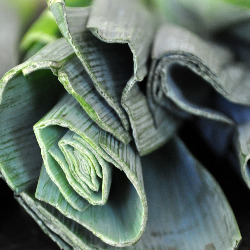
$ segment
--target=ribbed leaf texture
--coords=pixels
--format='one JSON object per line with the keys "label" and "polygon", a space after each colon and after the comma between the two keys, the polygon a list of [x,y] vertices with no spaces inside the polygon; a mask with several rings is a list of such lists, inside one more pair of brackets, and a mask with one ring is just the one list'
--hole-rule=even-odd
{"label": "ribbed leaf texture", "polygon": [[[236,25],[250,14],[242,7],[233,7],[225,2],[219,3],[234,11],[231,18],[218,19],[217,26],[199,11],[199,16],[203,21],[198,28],[189,22],[182,27],[170,16],[166,18],[176,23],[168,23],[163,15],[170,11],[176,17],[189,11],[193,1],[173,1],[97,0],[87,7],[77,2],[58,0],[48,0],[49,13],[46,9],[25,35],[21,45],[25,61],[7,72],[0,81],[0,173],[14,192],[17,200],[45,232],[63,249],[111,249],[117,247],[140,249],[235,249],[242,238],[232,211],[219,185],[207,170],[190,152],[178,135],[179,126],[185,126],[186,120],[193,120],[215,153],[230,158],[242,179],[250,187],[249,159],[250,155],[250,75],[247,60],[236,48],[232,51],[227,43],[223,45],[211,39],[212,31],[236,22],[238,23],[225,34],[234,35],[239,42],[249,43],[250,39],[244,32],[248,27],[246,22]],[[197,8],[202,10],[208,1],[203,1]],[[204,35],[201,30],[207,32],[207,40]],[[241,9],[241,19],[237,8]],[[177,12],[172,9],[178,5]],[[239,59],[235,60],[237,52]]]}

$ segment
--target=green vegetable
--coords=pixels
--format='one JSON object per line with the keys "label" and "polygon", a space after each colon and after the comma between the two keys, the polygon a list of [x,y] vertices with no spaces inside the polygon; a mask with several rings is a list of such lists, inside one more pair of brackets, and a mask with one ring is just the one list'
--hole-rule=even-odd
{"label": "green vegetable", "polygon": [[[233,106],[232,111],[238,108],[241,116],[243,106],[249,112],[250,105],[248,80],[250,76],[244,63],[235,63],[232,51],[212,42],[208,43],[186,29],[170,24],[163,24],[157,1],[95,0],[90,7],[84,7],[90,2],[74,2],[59,0],[49,0],[48,5],[52,15],[46,9],[24,36],[21,47],[25,53],[25,61],[5,74],[0,82],[0,173],[13,190],[18,201],[40,226],[62,249],[109,249],[115,247],[126,247],[138,249],[215,249],[235,249],[242,238],[232,211],[219,185],[207,171],[188,150],[178,135],[178,128],[194,116],[216,124],[214,130],[220,132],[221,123],[235,133],[235,164],[244,181],[249,185],[248,161],[250,157],[249,144],[250,129],[248,119],[243,123],[236,119],[234,113],[226,113],[221,102]],[[212,106],[208,99],[211,93],[217,97],[220,103]],[[150,11],[147,4],[154,6],[154,11]]]}

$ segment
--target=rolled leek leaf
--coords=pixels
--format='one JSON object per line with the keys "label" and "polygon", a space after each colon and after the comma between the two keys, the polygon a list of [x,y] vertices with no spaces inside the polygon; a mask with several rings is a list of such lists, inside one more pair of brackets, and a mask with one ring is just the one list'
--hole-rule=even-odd
{"label": "rolled leek leaf", "polygon": [[[100,164],[102,176],[99,180],[102,184],[101,190],[95,193],[89,187],[85,187],[88,183],[87,181],[77,190],[77,185],[76,178],[74,183],[71,178],[70,186],[66,184],[67,172],[64,168],[66,164],[64,159],[53,147],[49,150],[48,163],[44,161],[47,171],[42,170],[36,192],[36,198],[37,198],[56,207],[61,213],[85,227],[105,242],[111,245],[118,246],[123,246],[130,245],[138,240],[144,230],[147,217],[147,212],[146,197],[144,191],[142,177],[140,167],[140,160],[138,156],[134,155],[131,149],[108,135],[102,134],[99,138],[101,146],[98,150],[98,145],[90,147],[94,142],[86,144],[92,138],[87,138],[89,135],[85,134],[86,138],[83,141],[83,136],[71,138],[69,138],[67,134],[61,139],[61,143],[67,143],[75,146],[74,151],[80,153],[86,157],[86,150],[83,150],[84,146],[96,154],[96,159]],[[105,158],[109,159],[110,157],[116,167],[124,171],[131,183],[113,174],[113,178],[119,178],[120,186],[113,184],[113,194],[110,194],[108,203],[105,199],[109,194],[111,179],[111,168],[108,161],[105,162]],[[58,161],[65,174],[63,175],[51,158],[51,156]],[[65,146],[64,155],[70,155],[72,148]],[[93,136],[93,129],[89,129],[90,125],[86,123],[86,127],[92,134],[89,136]],[[68,164],[77,159],[72,156],[70,160],[66,158]],[[107,204],[102,206],[90,206],[91,203],[97,205],[102,203]],[[90,167],[91,161],[88,166],[85,162],[85,168]],[[69,172],[72,174],[78,174],[74,171]],[[90,191],[87,195],[81,193]],[[73,187],[78,192],[71,190]],[[47,177],[45,175],[50,175],[51,179]],[[84,133],[89,133],[86,129]],[[96,134],[94,139],[98,139]],[[77,147],[82,150],[77,151]],[[96,169],[99,164],[95,164]],[[83,195],[86,199],[82,199]]]}
{"label": "rolled leek leaf", "polygon": [[[150,155],[142,158],[142,164],[144,176],[144,181],[147,194],[149,209],[149,218],[146,231],[136,245],[128,248],[131,249],[147,249],[160,248],[201,249],[210,248],[229,249],[233,249],[237,247],[241,237],[232,212],[226,200],[224,195],[216,182],[201,164],[195,160],[180,139],[175,138],[161,149]],[[74,248],[87,249],[110,249],[110,246],[104,244],[79,224],[63,216],[58,210],[47,204],[36,200],[32,192],[23,192],[17,197],[19,201],[36,219],[40,226],[44,228],[48,234],[53,234],[55,240],[60,244],[62,240],[66,246],[69,245]],[[51,189],[53,185],[47,185],[46,190]],[[45,168],[42,168],[42,175],[46,173]],[[185,192],[188,188],[189,193]],[[54,233],[59,239],[55,238]]]}
{"label": "rolled leek leaf", "polygon": [[[46,177],[41,172],[37,189],[37,198],[55,206],[65,215],[77,221],[109,244],[118,246],[129,245],[138,240],[144,230],[147,217],[147,208],[139,156],[128,144],[127,146],[99,128],[85,112],[80,104],[71,95],[65,94],[49,113],[34,126],[34,130],[41,149],[46,172],[50,177],[49,181],[53,184],[55,191],[51,188],[46,191],[49,186]],[[18,193],[28,189],[36,183],[41,167],[41,160],[40,153],[36,145],[32,127],[34,120],[38,121],[41,115],[58,100],[60,93],[60,86],[52,74],[44,69],[51,68],[54,73],[63,69],[65,61],[70,60],[74,55],[73,51],[64,39],[59,40],[45,47],[41,51],[26,62],[18,66],[5,75],[1,83],[2,90],[1,115],[1,121],[5,121],[1,127],[2,148],[1,153],[1,169],[4,177],[9,185]],[[116,213],[111,203],[107,203],[111,181],[112,165],[124,171],[133,184],[126,183],[130,191],[123,192],[122,188],[113,199],[118,199],[116,203]],[[40,99],[39,107],[33,103]],[[126,202],[121,198],[126,194]],[[126,227],[135,228],[127,231]],[[16,153],[8,154],[14,149]],[[19,145],[15,140],[21,140]],[[103,223],[105,217],[108,223]],[[109,221],[112,216],[113,222]],[[120,223],[125,220],[126,224]],[[38,190],[43,190],[42,194]]]}

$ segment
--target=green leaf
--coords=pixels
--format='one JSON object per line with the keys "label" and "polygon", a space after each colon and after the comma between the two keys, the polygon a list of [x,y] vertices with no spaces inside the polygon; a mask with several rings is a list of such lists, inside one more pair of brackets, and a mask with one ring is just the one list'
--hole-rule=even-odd
{"label": "green leaf", "polygon": [[[221,111],[203,106],[203,100],[211,89],[231,102],[249,105],[248,76],[246,68],[232,63],[232,53],[213,45],[208,44],[189,32],[169,25],[164,26],[156,33],[160,21],[140,1],[104,0],[95,1],[91,8],[80,7],[76,8],[65,6],[72,4],[61,0],[48,0],[48,4],[63,37],[47,45],[25,62],[6,73],[0,83],[0,118],[1,122],[0,169],[8,184],[18,194],[17,199],[43,229],[60,247],[80,249],[127,247],[138,249],[173,248],[202,249],[234,249],[241,238],[236,221],[228,203],[219,186],[200,163],[194,158],[175,134],[185,118],[195,115],[235,126],[235,121]],[[24,47],[29,48],[28,57],[49,40],[41,41],[37,33],[57,37],[55,22],[52,29],[45,27],[52,19],[46,12],[31,29],[24,41]],[[240,136],[238,145],[243,175],[247,173],[247,162],[249,158],[248,145]],[[189,88],[177,74],[187,76],[184,68],[189,74],[186,79],[198,76]],[[149,72],[147,65],[152,45],[153,63]],[[165,144],[169,140],[168,144],[152,154],[141,159],[139,155],[149,154]],[[200,88],[195,86],[204,83],[208,86]],[[40,147],[36,145],[35,136]]]}
{"label": "green leaf", "polygon": [[41,160],[40,151],[35,138],[32,127],[34,123],[38,120],[56,103],[60,90],[60,86],[53,75],[49,74],[47,70],[34,72],[28,77],[24,77],[21,71],[23,64],[15,68],[6,74],[0,82],[0,118],[1,122],[0,131],[1,142],[0,159],[0,170],[8,185],[17,192],[21,192],[36,183],[38,178],[41,165]]}
{"label": "green leaf", "polygon": [[[109,132],[115,136],[120,140],[126,144],[131,141],[131,137],[129,133],[123,127],[117,115],[113,110],[99,94],[96,90],[90,78],[83,68],[81,63],[77,57],[73,57],[70,61],[69,59],[58,72],[58,77],[61,82],[69,94],[73,95],[90,117],[94,121],[104,130]],[[93,69],[97,69],[94,66]]]}
{"label": "green leaf", "polygon": [[[241,238],[233,213],[222,191],[214,179],[207,171],[188,151],[180,139],[174,138],[169,144],[149,156],[143,157],[142,160],[144,175],[144,181],[147,194],[149,209],[149,218],[146,231],[136,245],[129,248],[130,249],[175,248],[200,249],[210,248],[221,249],[233,249],[237,247]],[[104,244],[79,224],[65,217],[54,208],[42,202],[37,201],[30,192],[21,194],[19,198],[23,205],[28,204],[28,208],[36,214],[38,223],[46,226],[47,230],[50,229],[67,243],[75,248],[88,249],[112,249],[111,247]],[[51,186],[45,186],[46,190],[51,190]],[[59,203],[54,201],[54,205]],[[52,192],[48,192],[51,196]]]}
{"label": "green leaf", "polygon": [[[76,101],[71,97],[67,95],[41,120],[34,126],[34,130],[41,149],[46,171],[48,175],[47,177],[44,169],[42,169],[36,193],[37,198],[58,208],[61,213],[79,223],[88,229],[105,242],[111,245],[120,246],[130,245],[138,240],[145,228],[145,224],[147,217],[147,211],[146,198],[144,190],[139,156],[133,151],[131,147],[120,142],[109,134],[102,132],[84,112]],[[94,159],[99,162],[101,169],[100,174],[96,169],[96,174],[102,183],[102,189],[98,191],[91,189],[87,184],[81,185],[73,176],[74,168],[69,171],[70,165],[75,157],[76,160],[76,152],[86,155],[86,149],[94,155]],[[110,163],[125,173],[130,182],[127,181],[119,187],[113,188],[117,192],[107,202],[111,181],[111,168]],[[70,129],[71,133],[67,132],[63,137],[64,131],[62,127]],[[90,168],[94,162],[85,162],[86,166]],[[94,205],[104,205],[102,206],[89,206],[87,202]],[[53,149],[57,146],[57,150]],[[117,180],[117,177],[112,176]]]}
{"label": "green leaf", "polygon": [[149,210],[149,217],[146,231],[141,239],[138,243],[138,246],[142,245],[141,249],[152,249],[154,245],[161,249],[167,248],[180,249],[236,249],[241,239],[240,233],[232,211],[223,193],[218,184],[202,165],[192,156],[180,139],[175,138],[158,151],[142,158],[145,188],[147,194]]}
{"label": "green leaf", "polygon": [[[66,216],[73,219],[86,227],[104,241],[112,245],[123,246],[130,245],[138,241],[144,230],[147,218],[147,206],[143,183],[139,155],[130,146],[122,143],[106,132],[102,131],[100,127],[91,119],[74,97],[66,93],[47,115],[34,125],[34,130],[41,149],[46,171],[42,170],[39,181],[37,192],[37,197],[51,204],[56,201],[55,206]],[[32,101],[41,99],[48,104],[43,106],[43,111],[47,106],[51,107],[52,103],[48,97],[50,95],[58,99],[56,91],[47,88],[41,91],[37,88],[40,97],[33,95],[32,90],[38,83],[36,78],[28,81],[30,75],[36,75],[41,82],[51,85],[51,81],[39,74],[46,74],[46,77],[55,77],[47,69],[51,69],[54,74],[58,75],[65,74],[68,78],[65,65],[70,62],[74,55],[72,49],[62,38],[45,47],[27,61],[7,73],[1,81],[2,95],[1,112],[2,118],[8,121],[1,128],[6,137],[6,144],[10,141],[11,145],[1,152],[1,167],[9,185],[18,192],[25,190],[32,186],[37,180],[41,164],[41,159],[38,160],[37,149],[29,137],[21,137],[23,141],[17,146],[15,139],[16,134],[12,134],[13,130],[18,130],[21,134],[26,132],[23,127],[27,128],[27,134],[34,137],[32,133],[32,126],[41,114]],[[110,191],[112,165],[123,171],[125,175],[115,180],[116,190],[111,201],[107,202]],[[81,166],[82,162],[76,159],[85,157],[85,166]],[[28,115],[30,122],[23,118],[23,113]],[[24,83],[16,82],[17,76],[21,78]],[[60,89],[60,84],[55,81],[55,86]],[[17,153],[16,157],[12,152],[13,147]],[[84,178],[80,178],[84,174],[87,181],[83,182]],[[39,192],[39,190],[46,191],[48,187],[50,192]],[[18,104],[23,112],[16,108]],[[69,69],[75,64],[68,64]],[[43,98],[43,91],[48,95]],[[12,173],[19,175],[12,178]],[[19,151],[23,145],[25,150]],[[31,148],[24,144],[30,143]],[[34,163],[32,169],[30,160]],[[20,107],[20,100],[24,105]],[[28,159],[27,163],[21,159]],[[81,77],[82,69],[79,67]],[[123,186],[118,180],[123,181]],[[17,101],[13,101],[17,95]],[[14,128],[9,124],[15,124]],[[31,157],[26,156],[31,153]],[[13,154],[15,162],[13,163]]]}
{"label": "green leaf", "polygon": [[[198,97],[207,93],[202,93],[208,84],[218,93],[231,102],[244,105],[250,105],[250,101],[248,93],[248,87],[247,83],[249,76],[247,69],[244,65],[237,64],[233,62],[232,54],[229,51],[215,45],[208,44],[194,34],[182,28],[171,25],[163,25],[158,32],[153,49],[152,58],[156,61],[151,69],[155,72],[149,82],[149,94],[153,95],[153,99],[159,104],[164,102],[164,96],[166,96],[178,106],[188,112],[202,116],[208,117],[230,123],[230,120],[225,117],[221,114],[214,114],[206,108],[200,107],[193,101],[200,102],[202,100],[196,100],[192,101],[195,97],[196,91],[199,91]],[[185,78],[190,81],[188,72],[193,72],[197,77],[189,84],[193,87],[185,87]],[[181,78],[177,76],[178,71],[185,75]],[[159,88],[161,93],[156,93]],[[159,78],[157,72],[161,72]],[[187,98],[191,100],[192,104]],[[177,72],[175,77],[175,71]]]}
{"label": "green leaf", "polygon": [[[120,103],[121,93],[132,73],[129,70],[128,63],[130,58],[128,52],[119,46],[111,46],[108,44],[103,43],[93,36],[90,32],[86,30],[87,19],[89,14],[89,9],[84,8],[76,9],[70,9],[66,8],[63,1],[61,1],[49,6],[63,35],[72,47],[92,80],[97,91],[115,111],[119,117],[126,130],[129,129],[128,121],[125,113]],[[98,60],[98,66],[96,71],[92,69],[95,65]],[[117,67],[121,68],[118,71]]]}
{"label": "green leaf", "polygon": [[[48,216],[48,211],[46,216],[42,215],[41,211],[37,216],[38,212],[35,206],[39,204],[38,203],[35,199],[31,192],[28,193],[24,192],[19,196],[15,196],[16,199],[19,203],[25,210],[37,223],[44,233],[48,235],[51,239],[57,243],[60,248],[65,249],[71,249],[71,246],[66,243],[66,242],[62,239],[67,237],[63,236],[63,238],[61,238],[58,234],[57,235],[58,231],[54,232],[48,227],[49,221],[50,216]],[[65,226],[61,224],[59,228],[65,227]],[[53,229],[55,230],[55,225]]]}
{"label": "green leaf", "polygon": [[[154,43],[152,57],[154,61],[151,68],[152,73],[148,81],[148,93],[151,109],[155,110],[160,107],[177,114],[183,119],[193,115],[224,124],[216,125],[210,122],[203,126],[203,130],[204,134],[208,134],[211,126],[213,127],[212,133],[217,135],[212,137],[223,136],[221,131],[230,130],[236,130],[235,123],[242,123],[239,118],[243,109],[248,111],[250,106],[249,85],[250,74],[247,66],[241,63],[234,62],[233,56],[229,51],[210,43],[210,45],[192,33],[182,28],[172,25],[163,25],[159,30]],[[246,162],[239,164],[239,169],[245,181],[249,186],[249,178],[246,168]],[[230,140],[224,136],[224,147],[217,139],[217,143],[213,148],[226,147]],[[212,95],[215,100],[224,103],[225,108],[219,107],[210,100]],[[244,137],[248,134],[247,127],[244,131]],[[159,119],[155,112],[155,120]],[[214,144],[214,141],[209,144]]]}
{"label": "green leaf", "polygon": [[[143,6],[138,3],[131,1],[125,3],[121,1],[115,1],[110,5],[105,1],[95,1],[90,13],[88,23],[84,18],[89,12],[85,9],[70,9],[65,6],[63,1],[49,1],[50,8],[63,35],[72,46],[91,78],[97,91],[116,112],[120,118],[125,128],[128,129],[128,120],[124,112],[123,107],[128,115],[137,147],[141,155],[147,154],[159,147],[166,142],[178,126],[179,121],[165,112],[161,112],[161,118],[164,122],[159,126],[155,126],[154,121],[145,96],[140,90],[137,85],[137,81],[142,81],[146,74],[146,64],[156,25],[155,21],[152,16]],[[123,46],[116,45],[116,43],[123,43],[127,44],[133,54],[134,68],[134,74],[124,71],[128,69],[131,59],[123,55],[128,55],[129,51]],[[97,61],[99,67],[97,73],[91,69],[93,64],[92,57]],[[122,7],[124,11],[130,15],[120,18],[118,9]],[[101,42],[86,32],[86,28],[90,29],[94,35],[106,43]],[[117,78],[117,73],[116,66],[120,65],[122,71],[119,72],[119,78]],[[101,58],[94,53],[97,49],[99,54],[104,54]],[[128,25],[126,19],[129,19],[133,26]],[[114,57],[115,54],[119,54],[119,58]],[[111,9],[107,6],[113,6]],[[91,54],[87,51],[93,51]],[[113,18],[107,19],[108,16]],[[109,71],[109,76],[106,75]],[[154,142],[152,144],[152,137]]]}
{"label": "green leaf", "polygon": [[98,246],[102,249],[107,248],[107,245],[101,241],[86,229],[79,224],[67,218],[63,215],[55,208],[45,203],[38,201],[34,196],[34,192],[31,191],[20,193],[20,196],[16,196],[17,200],[34,219],[45,233],[49,235],[59,246],[60,248],[67,249],[72,249],[73,246],[76,249],[82,248],[83,249],[94,249]]}

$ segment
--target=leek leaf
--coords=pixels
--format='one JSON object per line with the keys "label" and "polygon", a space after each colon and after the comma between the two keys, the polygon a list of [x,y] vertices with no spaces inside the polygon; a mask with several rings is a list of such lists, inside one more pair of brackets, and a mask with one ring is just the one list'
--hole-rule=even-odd
{"label": "leek leaf", "polygon": [[[214,179],[207,171],[190,153],[180,139],[174,138],[164,147],[149,156],[142,157],[142,165],[144,173],[144,181],[147,194],[149,209],[149,218],[146,231],[135,246],[131,246],[127,249],[144,249],[161,248],[198,249],[212,248],[227,249],[233,249],[237,247],[241,238],[236,222],[231,209],[223,193]],[[36,214],[38,223],[44,225],[59,237],[64,239],[64,242],[75,248],[86,249],[112,249],[112,247],[106,245],[99,240],[79,224],[65,217],[54,208],[47,204],[36,200],[31,192],[25,192],[20,195],[19,199],[25,206],[26,202],[35,215]],[[192,191],[187,194],[186,189]],[[51,186],[45,188],[49,190]],[[220,230],[214,230],[216,228]]]}

